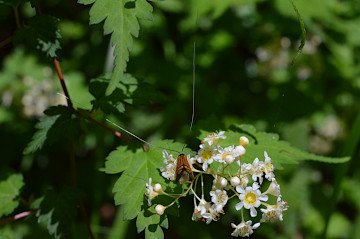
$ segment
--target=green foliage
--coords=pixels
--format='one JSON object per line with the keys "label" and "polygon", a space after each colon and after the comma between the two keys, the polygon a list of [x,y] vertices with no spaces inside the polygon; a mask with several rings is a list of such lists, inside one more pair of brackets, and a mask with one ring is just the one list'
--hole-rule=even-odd
{"label": "green foliage", "polygon": [[18,206],[19,202],[17,199],[20,193],[21,188],[24,186],[23,177],[21,174],[11,174],[6,180],[0,181],[0,217],[5,216],[3,215],[8,215],[14,211]]}
{"label": "green foliage", "polygon": [[51,143],[58,141],[62,139],[68,139],[75,135],[78,129],[78,120],[74,119],[71,111],[68,107],[62,106],[58,106],[56,107],[51,107],[45,112],[48,116],[44,117],[37,123],[35,127],[37,130],[30,141],[27,146],[24,150],[24,154],[28,154],[33,153],[42,148],[47,139]]}
{"label": "green foliage", "polygon": [[82,196],[77,189],[73,188],[66,188],[59,194],[51,190],[50,190],[42,197],[36,200],[32,203],[31,207],[39,210],[35,213],[39,223],[46,223],[47,228],[50,234],[54,236],[56,239],[63,238],[67,238],[72,234],[70,234],[73,222],[76,216],[77,212],[77,207],[78,201]]}
{"label": "green foliage", "polygon": [[59,52],[58,52],[61,48],[59,40],[61,37],[60,33],[56,25],[59,19],[51,16],[45,15],[38,15],[28,19],[27,27],[23,27],[16,31],[14,37],[14,41],[16,44],[25,43],[28,49],[35,49],[41,52],[46,53],[46,55],[52,58],[59,58]]}
{"label": "green foliage", "polygon": [[129,59],[129,53],[132,49],[133,45],[133,36],[138,38],[140,27],[137,18],[149,20],[153,20],[152,13],[153,7],[145,0],[132,1],[128,0],[124,1],[108,0],[79,0],[78,2],[82,4],[93,4],[90,11],[90,24],[96,24],[105,20],[104,25],[104,34],[112,34],[111,39],[111,43],[115,48],[114,53],[116,58],[114,63],[115,67],[108,87],[106,91],[106,95],[110,95],[115,90],[117,85],[123,77],[123,73],[126,69],[127,63]]}
{"label": "green foliage", "polygon": [[[257,132],[255,128],[251,125],[237,125],[233,127],[230,127],[231,131],[226,131],[227,139],[220,141],[220,146],[231,145],[237,145],[240,137],[245,136],[249,138],[250,143],[246,148],[247,152],[243,159],[245,162],[250,163],[256,158],[263,158],[265,150],[273,160],[273,164],[279,169],[283,168],[283,164],[293,164],[297,163],[301,160],[311,160],[329,163],[343,163],[349,161],[351,157],[340,157],[338,158],[321,156],[312,154],[301,150],[297,148],[293,147],[287,142],[279,140],[279,135],[271,133],[261,132]],[[198,139],[202,139],[211,132],[202,131]]]}
{"label": "green foliage", "polygon": [[[157,148],[152,149],[147,152],[140,150],[133,152],[122,146],[120,146],[115,151],[111,152],[106,159],[104,172],[110,174],[122,173],[113,188],[115,204],[123,206],[123,219],[128,220],[138,217],[137,222],[138,232],[143,231],[146,227],[146,233],[150,238],[162,235],[161,227],[167,228],[167,218],[161,217],[156,214],[154,216],[154,211],[150,212],[146,200],[144,203],[145,184],[148,183],[149,178],[166,186],[166,182],[159,172],[159,168],[163,166],[161,149]],[[174,143],[168,140],[155,142],[153,143],[159,147],[168,148],[175,150],[181,150],[183,145],[179,143]],[[189,149],[185,149],[183,153],[190,153]]]}
{"label": "green foliage", "polygon": [[2,3],[13,7],[17,7],[22,3],[29,1],[27,0],[0,0],[0,4]]}

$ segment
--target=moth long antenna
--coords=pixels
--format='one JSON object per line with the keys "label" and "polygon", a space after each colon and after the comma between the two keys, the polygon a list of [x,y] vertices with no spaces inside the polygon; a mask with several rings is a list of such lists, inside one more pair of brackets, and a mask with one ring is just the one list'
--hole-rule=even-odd
{"label": "moth long antenna", "polygon": [[194,119],[195,111],[195,58],[196,54],[195,49],[196,48],[195,41],[194,42],[193,59],[193,87],[192,104],[192,115],[190,127],[189,134],[191,133],[192,128]]}
{"label": "moth long antenna", "polygon": [[[195,62],[196,50],[195,52],[196,45],[194,40],[193,58],[193,86],[192,93],[193,91],[192,98],[192,114],[190,127],[189,132],[189,136],[191,132],[194,120],[195,110]],[[183,145],[182,152],[186,145],[186,144]]]}
{"label": "moth long antenna", "polygon": [[151,146],[159,148],[166,150],[175,152],[180,153],[179,151],[174,150],[163,147],[156,145],[153,144],[146,141],[139,137],[127,130],[121,127],[115,123],[111,121],[108,119],[105,120],[109,122],[110,122],[110,123],[119,128],[130,135],[142,142]]}

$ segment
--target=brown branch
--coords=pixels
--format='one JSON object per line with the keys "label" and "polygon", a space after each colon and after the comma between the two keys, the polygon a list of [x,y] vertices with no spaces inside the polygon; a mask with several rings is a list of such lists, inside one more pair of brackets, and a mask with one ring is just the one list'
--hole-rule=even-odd
{"label": "brown branch", "polygon": [[60,65],[56,58],[54,58],[54,63],[59,79],[63,90],[66,97],[66,98],[68,105],[71,109],[73,109],[73,105],[71,101],[70,96],[67,89],[64,79],[61,69]]}
{"label": "brown branch", "polygon": [[35,213],[38,209],[33,210],[27,211],[26,211],[15,215],[4,219],[0,220],[0,225],[13,221],[23,218]]}
{"label": "brown branch", "polygon": [[0,48],[1,48],[8,44],[12,41],[12,36],[9,37],[4,40],[0,42]]}
{"label": "brown branch", "polygon": [[131,140],[119,132],[114,130],[107,126],[103,124],[88,116],[87,119],[91,122],[97,125],[110,132],[116,136],[123,139],[128,142],[132,141]]}

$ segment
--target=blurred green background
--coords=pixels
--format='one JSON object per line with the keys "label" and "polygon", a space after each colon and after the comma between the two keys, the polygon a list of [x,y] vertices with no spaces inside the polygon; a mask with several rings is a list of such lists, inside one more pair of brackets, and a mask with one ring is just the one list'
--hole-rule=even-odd
{"label": "blurred green background", "polygon": [[[186,143],[196,151],[199,143],[196,137],[199,129],[224,129],[234,123],[249,123],[255,125],[258,130],[279,133],[282,139],[301,149],[320,155],[339,156],[353,155],[352,161],[346,165],[307,162],[296,165],[289,165],[276,173],[282,188],[283,199],[289,202],[290,209],[284,213],[284,221],[273,224],[265,224],[255,231],[254,238],[319,238],[325,227],[326,218],[338,175],[345,173],[340,189],[339,199],[330,219],[327,238],[360,238],[360,211],[359,148],[353,152],[346,151],[347,144],[358,144],[356,132],[352,131],[360,104],[360,0],[299,0],[295,1],[307,31],[305,47],[293,66],[289,65],[300,44],[301,29],[295,13],[289,1],[223,0],[167,0],[151,3],[154,8],[154,21],[141,21],[140,35],[134,42],[127,71],[137,78],[139,86],[147,85],[147,100],[125,104],[123,113],[115,119],[127,129],[148,140],[167,138]],[[53,64],[49,59],[35,54],[23,46],[10,43],[0,49],[0,98],[1,172],[21,172],[24,176],[25,186],[21,195],[27,200],[41,196],[45,189],[51,187],[58,189],[70,184],[70,177],[67,145],[48,144],[36,154],[23,156],[23,151],[35,131],[34,126],[48,106],[66,103],[66,99],[57,93],[62,92]],[[59,18],[61,54],[61,65],[71,97],[77,107],[89,108],[92,97],[88,90],[89,80],[111,70],[111,49],[109,45],[110,35],[103,36],[102,24],[88,26],[90,7],[71,1],[40,1],[42,13]],[[108,153],[125,143],[92,123],[81,121],[75,144],[78,186],[87,194],[84,202],[90,218],[92,228],[97,238],[143,238],[144,234],[137,234],[134,221],[121,221],[121,210],[113,205],[112,187],[117,177],[99,172]],[[229,224],[239,220],[231,211],[211,226],[192,221],[192,198],[182,199],[181,217],[170,217],[166,238],[228,238],[232,230]],[[35,216],[7,224],[0,229],[11,238],[50,238],[44,225],[37,225]],[[5,5],[0,5],[0,41],[10,36],[17,30],[13,10]],[[192,62],[194,41],[196,45],[195,127],[189,137],[189,128],[192,110]],[[87,238],[86,228],[80,217],[73,226],[74,238]],[[20,5],[19,11],[22,21],[36,14],[29,2]],[[141,148],[141,143],[134,140],[130,143]],[[24,205],[16,210],[21,213]]]}

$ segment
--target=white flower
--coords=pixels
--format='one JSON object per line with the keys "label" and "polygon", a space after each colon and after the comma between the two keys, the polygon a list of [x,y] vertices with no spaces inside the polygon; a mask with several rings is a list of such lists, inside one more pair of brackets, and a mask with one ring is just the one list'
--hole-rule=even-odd
{"label": "white flower", "polygon": [[213,180],[213,184],[212,188],[213,190],[225,188],[227,185],[227,180],[224,178],[219,176],[215,176],[217,177]]}
{"label": "white flower", "polygon": [[259,179],[260,186],[262,184],[263,180],[263,173],[265,165],[264,162],[258,160],[260,159],[256,158],[255,158],[254,162],[253,160],[251,171],[250,169],[249,173],[252,174],[252,178],[255,182],[256,181],[258,177]]}
{"label": "white flower", "polygon": [[241,145],[237,146],[236,145],[235,150],[236,154],[241,157],[241,156],[245,155],[246,151],[246,149]]}
{"label": "white flower", "polygon": [[194,221],[198,221],[200,219],[207,219],[207,218],[211,217],[211,215],[208,211],[210,210],[207,210],[211,207],[210,203],[207,202],[203,199],[202,198],[199,204],[200,205],[195,205],[194,211],[192,216],[192,220]]}
{"label": "white flower", "polygon": [[162,215],[164,212],[166,208],[162,205],[160,204],[158,204],[155,208],[155,210],[158,215]]}
{"label": "white flower", "polygon": [[214,146],[204,145],[206,144],[201,144],[200,147],[200,151],[199,149],[197,160],[198,162],[203,164],[202,167],[204,171],[206,171],[208,167],[208,165],[212,163],[216,152]]}
{"label": "white flower", "polygon": [[231,185],[234,186],[234,187],[239,185],[241,181],[240,182],[240,178],[235,176],[236,177],[232,177],[230,180]]}
{"label": "white flower", "polygon": [[208,134],[206,138],[205,138],[203,142],[209,142],[207,143],[211,146],[212,145],[217,145],[217,144],[219,140],[220,139],[224,139],[227,137],[225,136],[224,135],[225,131],[220,131],[219,133],[215,132],[217,133]]}
{"label": "white flower", "polygon": [[263,213],[262,217],[260,221],[263,222],[273,222],[277,220],[283,221],[283,217],[282,212],[287,210],[288,208],[287,202],[282,201],[280,197],[279,197],[276,205],[268,205],[266,209],[263,209],[262,207],[261,212]]}
{"label": "white flower", "polygon": [[160,169],[161,173],[162,171],[162,176],[167,179],[172,181],[173,180],[175,179],[176,169],[176,161],[173,157],[172,155],[168,155],[167,151],[165,149],[163,152],[164,162],[165,166],[161,168]]}
{"label": "white flower", "polygon": [[156,193],[158,193],[162,192],[162,188],[161,184],[158,183],[154,185],[154,188],[153,188]]}
{"label": "white flower", "polygon": [[206,223],[207,224],[211,223],[211,221],[217,221],[220,216],[220,213],[216,210],[217,206],[218,205],[213,204],[208,210],[210,214],[210,217],[207,218]]}
{"label": "white flower", "polygon": [[264,194],[269,194],[277,197],[281,197],[280,186],[277,182],[275,178],[273,178],[272,181],[267,190]]}
{"label": "white flower", "polygon": [[243,221],[238,225],[233,224],[235,223],[231,223],[231,226],[235,229],[231,235],[235,237],[239,237],[237,236],[244,237],[248,237],[253,233],[253,229],[255,229],[259,227],[260,225],[260,223],[257,223],[252,226],[252,221],[250,220],[246,222],[244,221]]}
{"label": "white flower", "polygon": [[222,148],[218,148],[218,150],[219,154],[216,155],[214,159],[219,162],[224,163],[232,163],[235,159],[235,158],[239,156],[238,151],[237,153],[234,149],[234,146],[230,146],[223,149]]}
{"label": "white flower", "polygon": [[271,161],[271,159],[268,155],[266,151],[264,151],[265,161],[264,170],[265,174],[265,178],[266,178],[270,181],[275,177],[274,172],[273,174],[274,168],[274,167]]}
{"label": "white flower", "polygon": [[211,199],[211,200],[216,206],[215,208],[216,212],[220,212],[219,213],[223,211],[223,208],[226,204],[228,199],[227,192],[224,190],[217,189],[216,191],[210,191]]}
{"label": "white flower", "polygon": [[246,147],[249,143],[249,141],[247,137],[243,136],[241,136],[239,140],[239,145]]}
{"label": "white flower", "polygon": [[260,185],[256,182],[254,182],[251,187],[247,187],[244,189],[243,187],[239,186],[236,187],[236,191],[240,194],[239,196],[240,202],[235,206],[236,210],[240,210],[243,207],[247,209],[250,209],[250,214],[253,218],[257,215],[257,211],[255,208],[259,207],[261,204],[260,200],[261,201],[266,201],[268,200],[268,196],[261,193],[259,189]]}
{"label": "white flower", "polygon": [[248,174],[251,170],[252,172],[252,165],[248,163],[245,163],[241,165],[241,173],[244,174]]}
{"label": "white flower", "polygon": [[152,178],[150,176],[149,181],[149,183],[146,183],[147,190],[146,194],[148,198],[148,205],[151,206],[151,200],[157,196],[158,196],[158,193],[154,191],[152,185],[151,186],[152,182]]}

